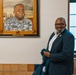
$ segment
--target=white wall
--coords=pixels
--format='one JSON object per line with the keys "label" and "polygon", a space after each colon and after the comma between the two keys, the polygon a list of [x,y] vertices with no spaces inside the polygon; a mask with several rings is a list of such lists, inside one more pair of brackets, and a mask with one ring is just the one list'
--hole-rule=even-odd
{"label": "white wall", "polygon": [[19,63],[32,64],[37,64],[41,63],[41,57],[40,53],[42,48],[46,48],[47,42],[51,33],[53,32],[54,28],[54,21],[55,21],[57,17],[64,17],[67,21],[68,15],[68,0],[39,0],[40,3],[39,4],[40,9],[39,7],[40,15],[40,37],[36,38],[0,38],[0,63],[10,63],[8,64],[12,63],[15,64],[13,63],[17,64],[15,63],[19,64],[17,63],[21,64]]}

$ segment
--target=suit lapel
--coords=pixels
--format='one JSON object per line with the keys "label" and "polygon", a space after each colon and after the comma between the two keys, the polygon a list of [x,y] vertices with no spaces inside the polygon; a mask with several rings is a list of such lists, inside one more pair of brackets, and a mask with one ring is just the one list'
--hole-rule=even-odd
{"label": "suit lapel", "polygon": [[63,36],[66,30],[66,29],[59,35],[58,36],[53,43],[52,47],[56,44],[59,39]]}
{"label": "suit lapel", "polygon": [[54,32],[53,32],[49,39],[49,43],[50,41],[53,37],[55,34]]}
{"label": "suit lapel", "polygon": [[53,43],[54,45],[62,36],[62,34],[58,35],[58,36]]}
{"label": "suit lapel", "polygon": [[47,44],[47,51],[48,49],[50,40],[52,39],[55,34],[54,32],[53,32],[49,39],[48,43]]}

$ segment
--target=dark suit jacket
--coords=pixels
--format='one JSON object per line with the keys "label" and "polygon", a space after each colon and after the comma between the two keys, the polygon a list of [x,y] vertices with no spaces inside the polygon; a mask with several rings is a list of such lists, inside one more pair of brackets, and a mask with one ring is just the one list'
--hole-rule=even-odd
{"label": "dark suit jacket", "polygon": [[[49,75],[72,75],[73,73],[73,67],[74,63],[73,65],[74,50],[74,37],[66,28],[55,40],[53,43],[50,53],[52,53],[50,55],[50,59],[49,72],[48,70]],[[47,49],[48,51],[49,42],[55,34],[53,33],[50,37],[47,45]]]}

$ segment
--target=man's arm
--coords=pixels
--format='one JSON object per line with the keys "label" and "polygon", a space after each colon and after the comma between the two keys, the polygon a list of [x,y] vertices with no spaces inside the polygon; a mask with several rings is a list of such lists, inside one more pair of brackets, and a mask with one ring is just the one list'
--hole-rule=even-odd
{"label": "man's arm", "polygon": [[67,37],[65,41],[63,41],[63,45],[62,52],[60,53],[51,53],[50,56],[50,60],[54,62],[55,62],[59,61],[57,62],[62,61],[67,61],[73,58],[74,50],[74,37],[72,36],[71,35],[68,39]]}

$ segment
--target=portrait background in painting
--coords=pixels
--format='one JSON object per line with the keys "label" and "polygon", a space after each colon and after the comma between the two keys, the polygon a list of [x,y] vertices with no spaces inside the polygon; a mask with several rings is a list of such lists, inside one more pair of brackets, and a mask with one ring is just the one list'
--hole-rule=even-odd
{"label": "portrait background in painting", "polygon": [[35,0],[3,0],[3,14],[6,14],[8,18],[9,17],[14,16],[13,11],[15,5],[21,3],[19,4],[23,4],[25,7],[26,12],[25,10],[26,16],[24,17],[29,18],[33,18],[33,1]]}

